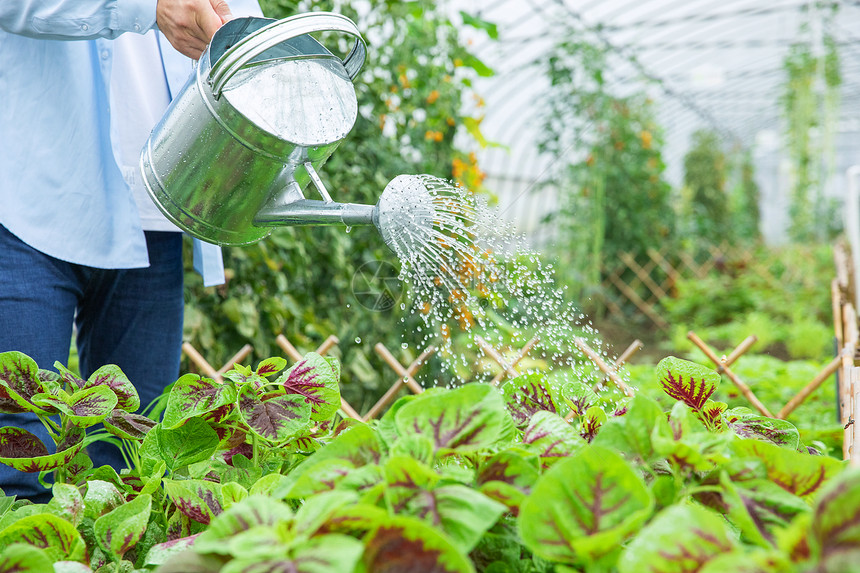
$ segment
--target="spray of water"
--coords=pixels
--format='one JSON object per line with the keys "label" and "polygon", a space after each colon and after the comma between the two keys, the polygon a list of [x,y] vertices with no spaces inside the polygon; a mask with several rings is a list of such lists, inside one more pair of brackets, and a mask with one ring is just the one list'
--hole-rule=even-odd
{"label": "spray of water", "polygon": [[[475,371],[469,357],[454,348],[459,344],[477,351],[476,336],[480,336],[497,349],[509,344],[512,352],[537,337],[536,358],[562,378],[599,382],[593,365],[585,360],[575,344],[575,338],[583,339],[593,348],[601,348],[597,334],[577,309],[565,300],[563,288],[556,283],[553,265],[544,265],[537,254],[527,249],[524,238],[514,233],[485,199],[447,181],[427,175],[401,175],[390,182],[379,200],[377,225],[385,241],[401,261],[401,277],[410,287],[413,312],[424,319],[419,344],[436,344],[452,378],[466,381],[463,373]],[[423,383],[436,384],[436,379]]]}

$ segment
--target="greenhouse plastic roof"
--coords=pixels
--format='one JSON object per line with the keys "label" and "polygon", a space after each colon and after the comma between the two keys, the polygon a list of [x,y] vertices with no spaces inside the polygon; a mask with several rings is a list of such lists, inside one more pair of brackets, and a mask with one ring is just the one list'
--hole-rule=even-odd
{"label": "greenhouse plastic roof", "polygon": [[483,129],[485,137],[508,147],[481,151],[482,166],[488,173],[489,187],[499,189],[503,204],[527,193],[547,177],[553,166],[536,150],[544,98],[548,89],[543,63],[556,43],[575,33],[611,49],[611,79],[619,88],[644,90],[655,99],[666,142],[664,151],[670,182],[679,183],[681,176],[681,160],[688,147],[690,133],[701,128],[715,129],[728,144],[739,143],[756,154],[763,193],[778,192],[782,127],[780,98],[785,82],[784,61],[790,45],[806,36],[815,50],[825,29],[835,39],[842,67],[841,110],[836,145],[837,169],[840,173],[860,160],[860,0],[824,2],[837,9],[828,24],[819,3],[795,0],[511,0],[459,0],[452,6],[498,25],[499,39],[491,41],[484,32],[466,28],[474,53],[497,72],[493,77],[482,79],[475,85],[486,101]]}

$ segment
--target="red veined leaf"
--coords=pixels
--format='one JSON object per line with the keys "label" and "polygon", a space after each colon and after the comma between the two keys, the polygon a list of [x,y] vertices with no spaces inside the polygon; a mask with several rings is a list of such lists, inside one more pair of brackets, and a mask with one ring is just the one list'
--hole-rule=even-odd
{"label": "red veined leaf", "polygon": [[119,409],[114,409],[103,421],[105,429],[112,434],[123,439],[134,440],[142,440],[146,435],[156,424],[156,422],[143,415],[135,414]]}
{"label": "red veined leaf", "polygon": [[259,436],[272,442],[283,442],[308,427],[311,415],[311,407],[302,396],[277,394],[258,396],[256,390],[250,385],[241,389],[238,401],[240,415],[250,430]]}
{"label": "red veined leaf", "polygon": [[136,412],[140,405],[140,400],[136,388],[118,366],[114,365],[105,365],[96,370],[83,385],[82,389],[86,389],[99,386],[109,388],[117,397],[117,408],[131,412]]}
{"label": "red veined leaf", "polygon": [[695,410],[701,410],[720,383],[720,375],[715,371],[695,363],[674,357],[667,357],[660,361],[656,367],[656,371],[664,391],[674,399],[682,401]]}

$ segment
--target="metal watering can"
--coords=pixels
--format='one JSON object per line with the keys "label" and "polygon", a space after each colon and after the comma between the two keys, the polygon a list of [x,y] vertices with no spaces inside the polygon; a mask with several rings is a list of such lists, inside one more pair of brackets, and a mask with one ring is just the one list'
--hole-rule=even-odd
{"label": "metal watering can", "polygon": [[[377,206],[333,202],[316,173],[353,127],[357,114],[357,100],[352,82],[365,61],[366,45],[354,23],[342,15],[317,11],[277,21],[260,18],[240,18],[229,21],[216,32],[191,77],[152,132],[141,154],[140,165],[146,187],[156,204],[168,219],[191,235],[207,242],[223,245],[247,245],[268,236],[274,226],[318,224],[378,224]],[[341,32],[356,39],[347,57],[341,60],[308,34],[323,31]],[[305,199],[303,190],[311,181],[323,199]]]}

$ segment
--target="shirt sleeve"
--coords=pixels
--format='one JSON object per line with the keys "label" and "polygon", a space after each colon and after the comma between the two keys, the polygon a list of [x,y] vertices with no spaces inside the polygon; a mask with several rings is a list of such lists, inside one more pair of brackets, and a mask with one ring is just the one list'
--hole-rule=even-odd
{"label": "shirt sleeve", "polygon": [[87,40],[97,38],[114,38],[125,32],[144,33],[155,26],[157,0],[1,0],[0,5],[0,28],[7,32],[24,36],[52,40]]}

